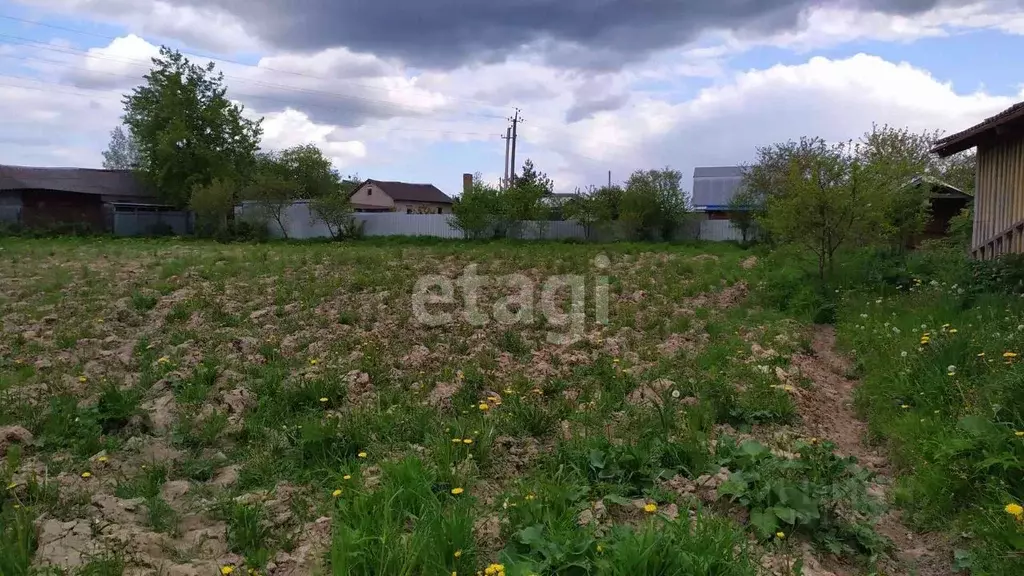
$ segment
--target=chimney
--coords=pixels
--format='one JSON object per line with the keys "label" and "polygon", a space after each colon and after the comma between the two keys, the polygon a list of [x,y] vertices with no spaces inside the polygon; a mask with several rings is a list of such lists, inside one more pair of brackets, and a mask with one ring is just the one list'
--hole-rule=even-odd
{"label": "chimney", "polygon": [[463,173],[463,194],[469,193],[473,187],[473,174],[467,173]]}

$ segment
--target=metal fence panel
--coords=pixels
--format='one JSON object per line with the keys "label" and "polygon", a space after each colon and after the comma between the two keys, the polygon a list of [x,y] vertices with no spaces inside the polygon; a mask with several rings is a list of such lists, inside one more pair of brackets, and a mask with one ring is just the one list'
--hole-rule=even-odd
{"label": "metal fence panel", "polygon": [[21,212],[21,207],[17,205],[0,205],[0,223],[12,224],[16,224],[20,222]]}
{"label": "metal fence panel", "polygon": [[119,211],[113,213],[113,233],[118,236],[144,236],[170,233],[174,235],[184,236],[192,233],[191,213],[186,211]]}
{"label": "metal fence panel", "polygon": [[[363,234],[367,236],[430,236],[442,238],[463,238],[464,234],[450,223],[451,215],[425,214],[406,214],[394,212],[378,213],[355,213],[352,218],[363,223]],[[506,236],[513,238],[550,240],[576,238],[588,239],[586,227],[574,221],[522,221],[511,227]],[[289,238],[298,239],[329,237],[330,233],[326,225],[312,214],[307,201],[297,201],[285,209],[281,219]],[[678,231],[674,240],[693,239],[697,238],[710,241],[742,240],[742,234],[728,220],[702,220],[691,222]],[[271,237],[280,238],[284,236],[280,225],[272,219],[267,219],[265,211],[254,202],[244,202],[236,208],[236,215],[243,219],[247,218],[268,220],[268,226]],[[599,241],[613,241],[626,237],[617,222],[606,229],[594,227],[590,230],[589,239]]]}

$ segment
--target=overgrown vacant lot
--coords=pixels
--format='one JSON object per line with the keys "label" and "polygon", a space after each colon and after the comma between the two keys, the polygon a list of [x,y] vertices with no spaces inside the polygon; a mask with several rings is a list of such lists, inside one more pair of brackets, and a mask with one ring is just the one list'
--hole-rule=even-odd
{"label": "overgrown vacant lot", "polygon": [[[730,246],[402,243],[227,245],[199,242],[80,240],[0,241],[0,482],[0,576],[37,573],[206,575],[216,573],[430,575],[510,574],[780,574],[949,573],[953,544],[940,536],[916,537],[891,509],[888,455],[863,444],[869,430],[852,413],[856,368],[835,348],[832,329],[800,323],[762,305],[753,294],[766,265]],[[456,281],[470,263],[487,279],[476,306],[488,321],[478,326],[458,316],[467,306],[458,290],[453,303],[426,304],[428,312],[454,312],[454,322],[431,327],[413,317],[416,278],[438,274]],[[585,278],[585,322],[579,341],[553,344],[548,335],[570,333],[539,300],[544,279],[568,273]],[[873,399],[886,422],[907,424],[908,409],[926,402],[916,397],[881,406],[884,390]],[[501,301],[524,290],[496,280],[519,273],[536,282],[531,300]],[[608,323],[594,321],[601,311],[598,275],[608,277]],[[532,321],[498,322],[493,311],[498,303],[508,314],[533,311]],[[852,333],[868,323],[857,314],[848,322]],[[556,298],[569,311],[569,289]],[[998,508],[993,517],[1015,528]]]}

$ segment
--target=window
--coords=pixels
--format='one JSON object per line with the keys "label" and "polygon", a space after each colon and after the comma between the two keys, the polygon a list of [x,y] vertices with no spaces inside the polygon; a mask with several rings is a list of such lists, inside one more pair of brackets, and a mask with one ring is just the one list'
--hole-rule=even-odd
{"label": "window", "polygon": [[437,210],[437,214],[443,214],[443,209],[442,207],[438,207]]}
{"label": "window", "polygon": [[372,187],[367,187],[367,196],[372,195],[372,191],[373,191]]}

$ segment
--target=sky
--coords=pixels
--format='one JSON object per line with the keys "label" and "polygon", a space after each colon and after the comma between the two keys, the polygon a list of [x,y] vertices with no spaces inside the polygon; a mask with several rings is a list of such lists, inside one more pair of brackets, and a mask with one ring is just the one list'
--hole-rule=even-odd
{"label": "sky", "polygon": [[505,0],[501,2],[435,0],[0,0],[0,164],[100,167],[110,131],[120,123],[122,96],[141,82],[161,44],[177,49],[196,62],[212,61],[224,74],[229,98],[245,106],[247,116],[263,119],[263,149],[277,149],[311,142],[321,148],[343,175],[434,184],[452,196],[460,192],[463,173],[480,173],[492,183],[502,176],[508,118],[519,108],[517,165],[529,157],[564,193],[627,178],[634,170],[670,167],[681,171],[688,189],[694,167],[751,163],[758,147],[811,135],[834,141],[860,138],[874,123],[950,133],[961,130],[1024,99],[1024,0]]}

